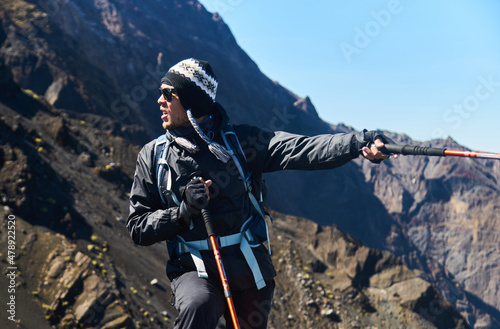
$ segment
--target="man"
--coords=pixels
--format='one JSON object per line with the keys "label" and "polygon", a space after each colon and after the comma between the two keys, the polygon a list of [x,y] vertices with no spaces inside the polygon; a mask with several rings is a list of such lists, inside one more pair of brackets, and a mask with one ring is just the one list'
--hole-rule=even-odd
{"label": "man", "polygon": [[[361,155],[376,163],[386,158],[378,149],[388,140],[376,131],[308,137],[282,132],[270,132],[246,125],[229,126],[227,116],[221,105],[215,102],[218,81],[208,62],[190,58],[171,67],[162,80],[158,102],[165,131],[164,143],[157,139],[145,145],[138,155],[136,171],[130,197],[130,214],[126,225],[135,244],[147,245],[166,240],[170,258],[166,270],[171,283],[175,306],[179,312],[175,328],[215,328],[221,315],[225,315],[227,327],[232,326],[213,252],[208,246],[206,229],[200,211],[205,208],[210,212],[221,246],[221,252],[239,322],[242,328],[266,328],[274,289],[275,272],[268,251],[263,244],[267,232],[261,206],[256,204],[261,188],[259,184],[263,173],[287,169],[300,169],[307,170],[336,168]],[[232,148],[228,140],[234,131],[240,144]],[[236,152],[241,144],[242,151]]]}

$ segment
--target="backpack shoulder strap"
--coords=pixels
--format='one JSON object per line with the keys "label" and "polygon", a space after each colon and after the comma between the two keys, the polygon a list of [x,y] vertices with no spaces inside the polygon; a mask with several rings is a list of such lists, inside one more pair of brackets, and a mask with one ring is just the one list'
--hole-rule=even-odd
{"label": "backpack shoulder strap", "polygon": [[165,147],[167,142],[166,136],[167,135],[163,134],[156,139],[154,149],[154,164],[155,168],[156,168],[158,161],[158,157],[161,156],[161,152],[163,151]]}
{"label": "backpack shoulder strap", "polygon": [[227,149],[234,161],[237,167],[246,189],[247,193],[252,204],[261,217],[265,219],[265,214],[261,204],[257,200],[253,193],[252,194],[251,176],[252,173],[249,171],[246,157],[241,147],[241,145],[232,125],[233,124],[228,123],[222,130],[222,136]]}
{"label": "backpack shoulder strap", "polygon": [[[174,202],[178,205],[181,205],[174,193],[171,192],[171,172],[166,160],[170,144],[167,139],[165,133],[157,138],[154,148],[154,167],[157,184],[157,188],[163,205],[165,206],[169,205],[164,195],[171,196]],[[166,172],[168,176],[167,183],[167,187],[162,186],[163,176]]]}
{"label": "backpack shoulder strap", "polygon": [[222,130],[222,135],[225,145],[227,149],[234,161],[243,180],[244,180],[250,183],[250,179],[251,173],[248,168],[247,160],[239,142],[239,140],[235,132],[232,124],[228,123]]}

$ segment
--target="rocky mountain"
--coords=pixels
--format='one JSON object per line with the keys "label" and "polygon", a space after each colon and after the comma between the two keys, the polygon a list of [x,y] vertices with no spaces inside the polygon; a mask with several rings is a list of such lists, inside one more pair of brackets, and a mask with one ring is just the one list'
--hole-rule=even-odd
{"label": "rocky mountain", "polygon": [[[451,274],[466,294],[462,297],[459,292],[453,288],[444,293],[448,300],[454,302],[462,312],[465,300],[473,301],[482,300],[485,304],[482,309],[492,309],[492,315],[498,319],[499,299],[498,281],[500,273],[498,252],[500,241],[496,233],[500,228],[497,211],[499,204],[499,162],[486,160],[439,158],[421,158],[409,157],[392,161],[390,166],[362,166],[367,181],[373,184],[375,193],[395,219],[404,226],[409,238],[423,254],[444,268],[445,272]],[[433,141],[434,146],[455,149],[465,149],[452,141]],[[475,323],[476,327],[488,326],[489,320],[487,316]],[[407,137],[392,135],[400,143],[409,142]],[[438,286],[449,285],[446,281],[439,280]]]}
{"label": "rocky mountain", "polygon": [[[165,256],[163,248],[132,248],[123,227],[127,211],[126,201],[138,151],[143,144],[161,133],[156,89],[166,69],[183,58],[194,57],[210,60],[219,79],[218,101],[226,107],[234,123],[249,123],[273,130],[283,130],[310,135],[350,131],[350,127],[329,125],[319,118],[310,99],[301,98],[266,77],[237,44],[229,29],[218,15],[209,13],[197,1],[107,0],[81,2],[62,0],[5,0],[0,3],[0,84],[1,134],[0,171],[2,204],[19,219],[31,241],[32,250],[18,260],[39,270],[47,279],[25,277],[22,287],[36,292],[35,297],[26,294],[27,305],[46,305],[48,322],[63,326],[63,322],[82,321],[89,308],[98,314],[92,323],[103,325],[120,318],[130,326],[144,325],[153,312],[157,321],[165,310],[169,285],[161,275]],[[433,284],[460,312],[474,328],[500,328],[499,280],[497,220],[499,164],[493,161],[438,158],[404,157],[375,166],[360,159],[335,170],[318,172],[282,172],[268,175],[269,207],[281,212],[312,219],[317,227],[328,227],[332,224],[369,247],[392,252],[421,278]],[[376,306],[372,299],[386,300],[368,288],[392,287],[387,283],[378,286],[365,278],[362,285],[353,284],[357,296],[369,299],[377,314],[390,311]],[[326,266],[336,266],[299,232],[291,232],[302,239],[296,245],[307,250]],[[318,313],[300,304],[287,304],[284,296],[282,307],[293,316],[301,308],[320,320],[324,301],[316,302]],[[58,286],[58,280],[77,276],[73,290]],[[446,314],[457,327],[462,322],[445,307],[439,314]],[[461,147],[452,140],[431,142],[435,146]],[[396,141],[418,145],[407,136],[391,134]],[[274,326],[293,320],[276,312]],[[291,271],[279,265],[285,282],[293,279]],[[345,328],[356,312],[347,311],[341,321]],[[342,277],[355,275],[349,269],[335,277],[346,284]],[[47,244],[61,245],[51,252],[43,248]],[[108,307],[119,317],[105,318]],[[80,295],[97,289],[102,295]],[[299,294],[301,286],[288,281],[295,288]],[[156,276],[160,283],[147,285]],[[166,309],[170,321],[173,310]],[[90,306],[84,300],[98,301]],[[152,303],[157,311],[148,310]],[[411,308],[418,316],[420,309]]]}

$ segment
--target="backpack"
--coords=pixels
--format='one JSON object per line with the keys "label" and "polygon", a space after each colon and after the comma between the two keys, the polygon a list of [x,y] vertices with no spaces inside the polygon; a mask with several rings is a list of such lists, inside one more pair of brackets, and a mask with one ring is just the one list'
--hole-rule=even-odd
{"label": "backpack", "polygon": [[[264,184],[263,179],[260,183],[258,192],[260,192],[258,201],[252,190],[252,186],[257,186],[257,183],[252,184],[252,174],[248,169],[247,161],[236,134],[232,125],[228,124],[220,131],[227,150],[230,154],[237,168],[244,185],[249,198],[258,215],[253,215],[244,222],[239,233],[225,236],[218,236],[218,242],[221,248],[228,246],[239,244],[242,253],[253,275],[257,289],[261,289],[266,286],[258,263],[251,249],[261,245],[265,242],[269,240],[268,228],[265,219],[267,214],[272,222],[272,218],[265,211],[263,206],[264,202]],[[154,151],[154,165],[158,191],[163,205],[168,206],[166,198],[169,195],[177,206],[181,205],[175,194],[171,190],[172,179],[171,178],[171,171],[166,160],[170,143],[167,141],[165,133],[156,140]],[[181,236],[177,235],[175,244],[178,255],[188,252],[190,253],[197,270],[199,277],[208,277],[200,251],[209,249],[208,239],[195,241],[185,241]],[[166,187],[161,184],[164,174],[169,174]],[[268,242],[268,250],[270,256],[271,254],[271,247]],[[191,222],[190,229],[193,229],[193,222]]]}
{"label": "backpack", "polygon": [[[255,238],[255,244],[260,244],[268,239],[267,225],[265,222],[266,214],[272,220],[271,216],[264,210],[265,194],[266,194],[265,183],[262,179],[259,182],[253,181],[252,174],[248,168],[247,159],[242,149],[241,145],[232,125],[229,123],[220,131],[227,150],[230,154],[237,168],[249,198],[259,217],[244,223],[242,229],[250,228]],[[168,206],[167,197],[171,197],[176,205],[180,206],[180,202],[171,190],[172,179],[171,178],[171,172],[166,161],[170,142],[167,139],[165,133],[157,138],[154,149],[154,165],[158,191],[163,205]],[[164,174],[170,175],[167,181],[167,186],[162,185]]]}

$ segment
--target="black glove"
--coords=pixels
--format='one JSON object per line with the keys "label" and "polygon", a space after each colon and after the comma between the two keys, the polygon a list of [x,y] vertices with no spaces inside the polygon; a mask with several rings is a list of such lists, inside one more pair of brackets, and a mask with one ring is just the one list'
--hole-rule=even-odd
{"label": "black glove", "polygon": [[182,225],[189,225],[192,220],[201,213],[201,209],[208,207],[208,201],[209,197],[206,191],[204,183],[201,182],[200,178],[197,177],[189,181],[182,193],[183,200],[180,205],[178,214],[178,218]]}
{"label": "black glove", "polygon": [[[351,154],[355,155],[355,157],[362,153],[362,148],[366,146],[369,147],[373,144],[376,139],[380,139],[384,144],[394,144],[393,140],[383,134],[382,132],[375,130],[369,131],[365,129],[359,132],[354,135],[351,147]],[[374,163],[379,163],[383,160],[368,160]]]}

